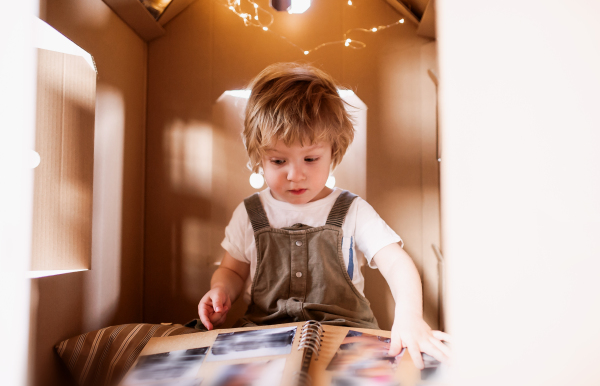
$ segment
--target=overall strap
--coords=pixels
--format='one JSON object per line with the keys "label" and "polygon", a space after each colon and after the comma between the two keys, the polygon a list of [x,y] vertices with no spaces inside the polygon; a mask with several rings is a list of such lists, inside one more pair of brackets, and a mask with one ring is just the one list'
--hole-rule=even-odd
{"label": "overall strap", "polygon": [[261,229],[270,227],[270,225],[266,213],[260,200],[259,193],[255,193],[244,200],[244,204],[250,221],[254,232],[256,232]]}
{"label": "overall strap", "polygon": [[326,223],[328,225],[333,225],[341,228],[349,208],[353,201],[356,197],[358,196],[346,190],[344,190],[339,196],[333,206],[328,216]]}

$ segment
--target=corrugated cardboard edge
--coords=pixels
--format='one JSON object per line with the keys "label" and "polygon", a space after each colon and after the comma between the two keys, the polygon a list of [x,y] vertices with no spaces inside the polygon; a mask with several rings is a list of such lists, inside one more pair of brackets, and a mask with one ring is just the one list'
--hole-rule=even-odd
{"label": "corrugated cardboard edge", "polygon": [[62,53],[74,55],[83,57],[95,72],[98,75],[97,67],[94,58],[87,52],[44,21],[34,16],[32,19],[32,26],[34,30],[34,37],[33,46],[39,48]]}

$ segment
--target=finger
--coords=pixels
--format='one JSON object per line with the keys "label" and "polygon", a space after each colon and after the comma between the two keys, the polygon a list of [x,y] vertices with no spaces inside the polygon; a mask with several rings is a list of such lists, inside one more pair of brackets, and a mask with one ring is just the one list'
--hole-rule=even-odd
{"label": "finger", "polygon": [[200,319],[203,324],[208,330],[212,330],[213,329],[213,325],[207,315],[203,312],[200,315]]}
{"label": "finger", "polygon": [[220,312],[224,311],[224,307],[227,301],[226,296],[224,296],[221,292],[217,292],[211,297],[212,301],[213,309],[214,307],[215,312]]}
{"label": "finger", "polygon": [[444,363],[448,362],[449,358],[435,345],[433,343],[429,343],[427,344],[423,344],[421,350],[427,354],[431,356],[440,362]]}
{"label": "finger", "polygon": [[216,313],[217,312],[210,314],[209,318],[211,322],[211,323],[215,324],[216,323],[223,318],[226,313],[220,313],[222,312]]}
{"label": "finger", "polygon": [[407,348],[415,366],[419,369],[423,369],[424,367],[423,360],[421,355],[421,351],[417,345],[415,344],[409,344]]}
{"label": "finger", "polygon": [[222,325],[225,322],[226,318],[226,314],[223,314],[223,315],[219,320],[214,323],[215,327],[216,326]]}
{"label": "finger", "polygon": [[201,321],[208,330],[211,330],[213,327],[211,320],[211,316],[214,312],[213,311],[212,305],[209,304],[210,298],[207,298],[202,300],[199,306],[199,313],[200,319]]}
{"label": "finger", "polygon": [[451,344],[452,336],[444,332],[437,330],[433,330],[432,333],[432,335],[436,338],[441,341],[445,341]]}
{"label": "finger", "polygon": [[451,349],[439,340],[434,337],[430,337],[430,342],[436,347],[449,359],[451,356]]}
{"label": "finger", "polygon": [[395,357],[395,356],[399,355],[403,347],[403,343],[401,338],[396,338],[392,337],[392,338],[389,351],[388,350],[388,355],[391,356]]}

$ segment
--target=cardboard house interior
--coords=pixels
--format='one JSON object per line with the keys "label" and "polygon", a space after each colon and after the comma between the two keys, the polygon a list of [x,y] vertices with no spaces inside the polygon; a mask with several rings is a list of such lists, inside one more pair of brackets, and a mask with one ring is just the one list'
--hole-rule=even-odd
{"label": "cardboard house interior", "polygon": [[[195,1],[163,26],[165,34],[150,38],[127,17],[118,18],[118,2],[106,0],[111,9],[101,2],[46,2],[40,9],[40,17],[93,56],[98,68],[94,164],[94,205],[91,271],[34,279],[37,310],[34,345],[34,378],[66,383],[67,375],[50,349],[60,340],[88,330],[126,322],[183,323],[195,317],[197,302],[209,288],[210,277],[222,257],[220,242],[234,207],[256,189],[251,188],[239,131],[242,105],[231,106],[236,98],[223,95],[224,91],[242,89],[255,74],[272,62],[304,60],[318,65],[355,93],[350,102],[363,107],[355,144],[335,175],[338,186],[354,190],[371,203],[394,230],[401,234],[423,277],[427,320],[436,329],[439,325],[437,260],[431,244],[440,245],[438,165],[436,153],[436,88],[427,71],[436,71],[435,40],[416,35],[417,24],[408,22],[374,36],[366,36],[367,50],[345,50],[343,45],[321,49],[308,58],[281,39],[256,28],[248,28],[222,4],[212,1]],[[314,2],[304,15],[275,14],[275,22],[290,39],[304,46],[337,39],[340,30],[358,26],[390,24],[404,17],[383,0],[358,8],[335,2]],[[366,269],[366,292],[382,328],[390,329],[393,318],[393,300],[379,272]],[[232,313],[244,312],[244,305],[239,301]]]}
{"label": "cardboard house interior", "polygon": [[[459,341],[456,356],[469,360],[473,377],[503,373],[496,379],[512,379],[512,370],[524,375],[522,384],[541,379],[550,384],[600,380],[590,352],[599,339],[569,339],[559,343],[570,352],[581,352],[584,359],[555,357],[549,338],[569,329],[573,318],[555,318],[556,306],[564,316],[584,312],[579,329],[591,331],[600,323],[600,315],[587,309],[600,301],[600,285],[593,275],[600,269],[599,246],[591,241],[600,230],[598,159],[594,155],[598,143],[597,86],[599,32],[594,17],[600,16],[600,6],[591,3],[580,19],[565,18],[561,36],[548,19],[559,12],[556,4],[543,11],[532,1],[521,2],[521,14],[463,0],[451,5],[423,0],[315,1],[304,15],[274,13],[276,29],[297,44],[311,48],[325,41],[335,41],[350,28],[388,24],[405,17],[406,23],[375,34],[360,35],[367,47],[359,51],[335,44],[306,55],[274,34],[248,27],[219,0],[174,0],[157,21],[135,0],[42,0],[27,8],[93,58],[97,74],[79,57],[39,54],[39,64],[62,62],[63,89],[60,109],[77,117],[77,125],[87,129],[70,138],[69,121],[61,121],[62,136],[52,136],[52,147],[60,156],[45,157],[41,131],[35,136],[42,161],[33,176],[36,185],[59,182],[41,175],[49,160],[61,166],[59,194],[31,197],[34,212],[56,221],[45,201],[77,203],[67,233],[42,223],[75,258],[63,265],[46,266],[46,261],[24,247],[20,253],[34,270],[74,270],[66,274],[36,277],[30,280],[31,295],[14,317],[29,329],[27,376],[32,385],[67,385],[75,383],[52,349],[60,340],[107,326],[131,322],[182,323],[196,317],[196,307],[221,256],[219,245],[233,206],[252,191],[240,141],[235,132],[242,103],[224,92],[242,89],[251,78],[270,63],[286,61],[312,62],[353,91],[367,115],[350,163],[341,167],[337,182],[362,193],[381,216],[402,238],[422,277],[425,320],[434,328],[449,326]],[[394,301],[379,272],[365,268],[365,293],[383,329],[392,328]],[[68,78],[83,73],[82,94],[69,94]],[[563,94],[557,95],[545,82],[564,68],[575,70],[554,81]],[[448,292],[441,287],[441,250],[448,262]],[[567,54],[557,61],[554,50],[538,43],[549,38]],[[2,289],[24,288],[2,271]],[[512,249],[497,239],[512,229]],[[512,20],[519,28],[500,30],[506,20]],[[493,350],[481,342],[483,336],[495,342]],[[572,137],[565,139],[561,127],[571,127]],[[515,354],[513,344],[531,342]],[[574,375],[559,370],[581,368],[585,368]],[[552,369],[547,377],[534,370],[544,368]],[[438,96],[440,100],[441,133],[438,129]],[[552,229],[565,235],[558,242]],[[528,79],[515,62],[528,70]],[[9,20],[6,25],[25,32]],[[79,149],[69,154],[73,141]],[[256,0],[268,9],[268,0]],[[563,149],[569,157],[555,156]],[[497,78],[485,77],[491,69]]]}

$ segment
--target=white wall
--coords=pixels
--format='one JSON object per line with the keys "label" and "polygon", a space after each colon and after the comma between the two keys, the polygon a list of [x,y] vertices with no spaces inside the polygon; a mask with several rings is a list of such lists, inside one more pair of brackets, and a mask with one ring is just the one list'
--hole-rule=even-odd
{"label": "white wall", "polygon": [[3,4],[2,10],[12,16],[0,23],[0,87],[0,115],[2,122],[0,129],[0,311],[0,330],[7,332],[3,336],[3,343],[7,349],[0,352],[0,372],[3,385],[21,385],[26,383],[29,324],[29,296],[30,284],[25,275],[29,268],[30,254],[32,197],[33,176],[32,169],[26,167],[26,150],[33,149],[35,121],[35,51],[31,43],[32,39],[31,19],[37,11],[37,3],[25,0]]}
{"label": "white wall", "polygon": [[454,335],[461,384],[562,385],[600,385],[600,334],[597,329],[600,324],[600,159],[597,154],[600,143],[600,2],[579,0],[558,2],[520,1],[512,7],[509,3],[468,0],[439,1],[438,16],[442,142],[442,209],[444,252],[448,268],[448,327]]}

